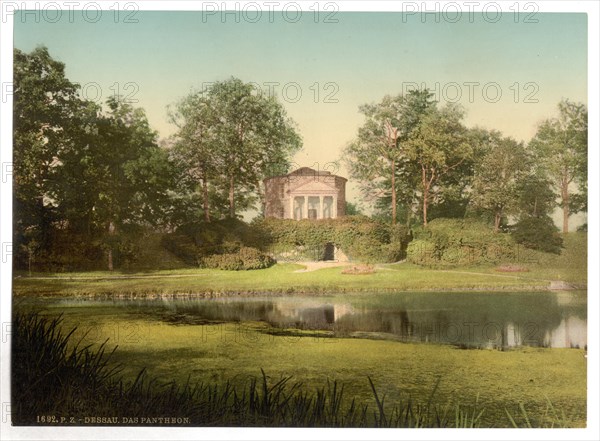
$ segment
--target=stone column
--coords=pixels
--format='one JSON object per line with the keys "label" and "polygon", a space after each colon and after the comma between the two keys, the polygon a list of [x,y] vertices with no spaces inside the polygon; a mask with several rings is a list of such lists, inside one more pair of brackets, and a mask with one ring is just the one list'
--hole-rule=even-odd
{"label": "stone column", "polygon": [[321,194],[319,197],[319,210],[318,217],[319,219],[323,219],[324,217],[324,210],[323,201],[323,197]]}
{"label": "stone column", "polygon": [[333,218],[337,218],[337,196],[333,196],[333,200],[332,215]]}
{"label": "stone column", "polygon": [[304,203],[302,207],[302,218],[307,219],[308,217],[308,200],[306,195],[304,196],[303,197]]}
{"label": "stone column", "polygon": [[294,201],[295,197],[294,195],[290,195],[290,211],[289,218],[291,219],[295,219],[294,206]]}

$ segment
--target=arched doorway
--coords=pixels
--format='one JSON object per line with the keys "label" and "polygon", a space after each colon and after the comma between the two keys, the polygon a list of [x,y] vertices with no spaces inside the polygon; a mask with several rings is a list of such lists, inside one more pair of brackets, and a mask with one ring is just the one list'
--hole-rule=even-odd
{"label": "arched doorway", "polygon": [[331,261],[335,260],[335,247],[333,243],[332,242],[328,242],[325,246],[325,252],[324,250],[323,260],[326,261]]}

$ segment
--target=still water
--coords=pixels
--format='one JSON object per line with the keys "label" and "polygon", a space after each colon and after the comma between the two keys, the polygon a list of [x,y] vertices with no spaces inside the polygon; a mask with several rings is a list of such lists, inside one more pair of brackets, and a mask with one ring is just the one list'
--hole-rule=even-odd
{"label": "still water", "polygon": [[318,332],[321,336],[387,339],[396,341],[449,344],[467,348],[507,348],[521,346],[564,348],[587,348],[587,292],[476,293],[453,293],[349,294],[325,296],[244,297],[213,299],[157,300],[51,300],[43,306],[56,311],[73,311],[93,317],[96,311],[109,309],[114,313],[137,319],[158,320],[177,326],[208,326],[228,322],[244,323],[265,322],[271,332],[310,336],[310,331]]}

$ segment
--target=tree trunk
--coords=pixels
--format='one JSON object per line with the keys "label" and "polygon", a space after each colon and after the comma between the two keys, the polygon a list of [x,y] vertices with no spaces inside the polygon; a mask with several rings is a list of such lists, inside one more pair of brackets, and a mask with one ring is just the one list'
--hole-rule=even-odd
{"label": "tree trunk", "polygon": [[494,231],[496,234],[499,230],[499,228],[501,220],[502,215],[501,211],[497,211],[495,214],[494,227]]}
{"label": "tree trunk", "polygon": [[206,176],[203,176],[202,180],[203,192],[203,201],[204,219],[206,222],[210,222],[209,206],[209,202],[208,183],[206,179]]}
{"label": "tree trunk", "polygon": [[231,218],[235,218],[235,210],[234,191],[235,187],[234,186],[234,177],[233,174],[230,178],[229,199],[229,211],[230,211],[229,215]]}
{"label": "tree trunk", "polygon": [[424,227],[427,227],[427,208],[429,193],[429,187],[427,182],[427,178],[425,170],[425,169],[422,165],[422,175],[423,201],[422,205],[423,223]]}
{"label": "tree trunk", "polygon": [[[107,254],[107,260],[108,270],[112,272],[114,268],[113,263],[112,240],[109,240],[109,246]],[[109,236],[110,236],[114,235],[115,231],[115,226],[114,224],[111,220],[108,225],[108,230]]]}
{"label": "tree trunk", "polygon": [[424,191],[423,200],[423,224],[426,228],[427,226],[427,222],[428,194],[428,190],[426,190]]}
{"label": "tree trunk", "polygon": [[569,227],[569,218],[570,204],[568,188],[568,182],[565,180],[563,180],[561,187],[562,206],[563,210],[563,233],[568,233]]}
{"label": "tree trunk", "polygon": [[392,200],[391,202],[392,206],[392,225],[396,225],[397,211],[396,194],[395,175],[395,171],[396,167],[395,164],[395,160],[391,160],[391,180],[392,194],[391,192]]}

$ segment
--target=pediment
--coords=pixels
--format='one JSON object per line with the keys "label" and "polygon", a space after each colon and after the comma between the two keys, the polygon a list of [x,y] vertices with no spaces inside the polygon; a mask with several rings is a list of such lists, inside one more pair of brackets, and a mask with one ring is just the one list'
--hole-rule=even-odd
{"label": "pediment", "polygon": [[303,194],[337,194],[338,190],[336,187],[329,185],[322,181],[316,180],[312,180],[296,187],[289,192],[294,195]]}

